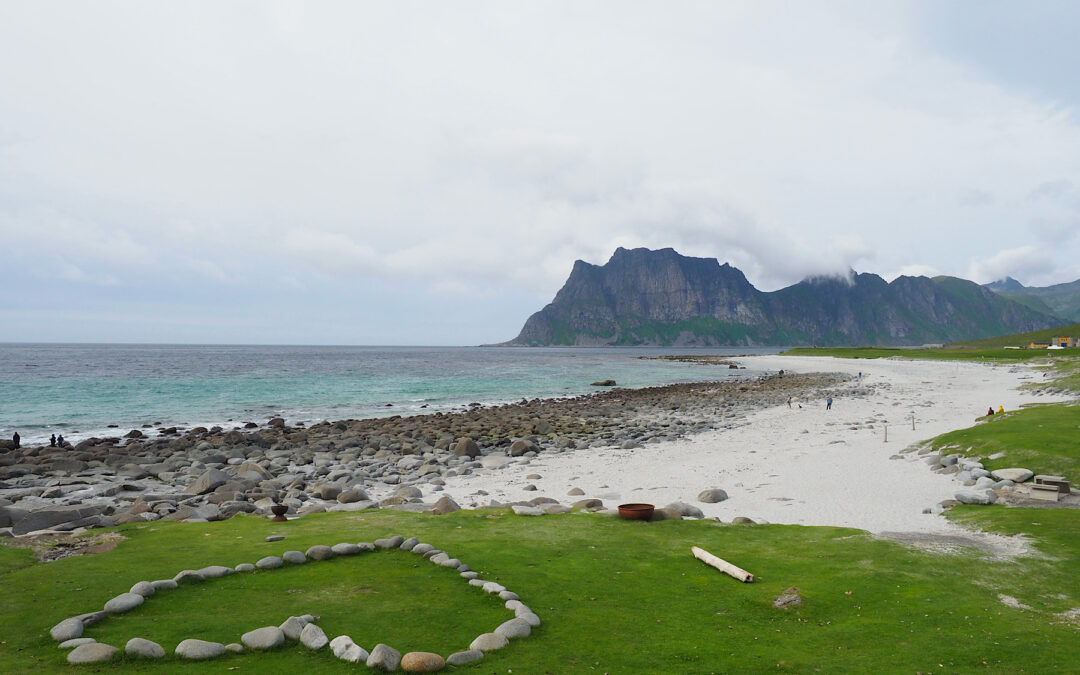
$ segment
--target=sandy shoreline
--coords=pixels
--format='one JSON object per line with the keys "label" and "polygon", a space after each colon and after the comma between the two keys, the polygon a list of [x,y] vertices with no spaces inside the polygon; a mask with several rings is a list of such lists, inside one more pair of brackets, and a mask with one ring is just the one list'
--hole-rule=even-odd
{"label": "sandy shoreline", "polygon": [[[633,449],[594,448],[541,455],[527,462],[446,479],[445,491],[464,505],[527,500],[543,495],[566,502],[569,489],[576,487],[610,507],[622,502],[647,502],[661,506],[679,500],[700,508],[706,516],[728,521],[737,516],[774,523],[847,526],[875,532],[954,533],[959,529],[941,517],[923,513],[924,509],[951,497],[960,486],[952,476],[935,474],[916,458],[889,459],[904,448],[951,430],[971,426],[989,405],[1015,409],[1025,402],[1058,400],[1017,390],[1017,386],[1043,377],[1025,366],[903,360],[851,360],[816,357],[754,356],[736,360],[750,368],[772,371],[862,373],[859,396],[838,397],[829,411],[822,400],[796,401],[794,407],[774,406],[749,413],[735,428],[708,431],[682,439],[652,444]],[[724,488],[730,499],[715,505],[697,502],[697,493],[708,488]]]}
{"label": "sandy shoreline", "polygon": [[[1015,409],[1025,402],[1065,399],[1020,391],[1017,386],[1043,377],[1026,366],[904,360],[849,360],[814,357],[749,356],[736,359],[750,369],[775,373],[747,380],[707,380],[717,372],[703,367],[703,381],[639,389],[613,389],[582,397],[526,401],[447,414],[329,421],[306,427],[277,418],[258,428],[166,430],[151,438],[134,429],[122,438],[88,438],[66,448],[30,447],[0,453],[0,536],[46,529],[69,530],[159,519],[216,521],[241,513],[267,514],[276,501],[286,506],[290,517],[317,512],[382,508],[427,511],[534,502],[539,496],[567,507],[585,498],[601,500],[608,510],[623,502],[685,503],[725,523],[740,515],[758,522],[855,527],[877,534],[901,532],[932,536],[964,534],[960,528],[923,511],[953,497],[961,485],[951,476],[934,473],[912,453],[897,456],[906,448],[950,430],[971,426],[989,405]],[[700,491],[716,488],[726,491],[729,499],[713,505],[697,501]],[[832,410],[826,410],[825,395],[836,398]]]}

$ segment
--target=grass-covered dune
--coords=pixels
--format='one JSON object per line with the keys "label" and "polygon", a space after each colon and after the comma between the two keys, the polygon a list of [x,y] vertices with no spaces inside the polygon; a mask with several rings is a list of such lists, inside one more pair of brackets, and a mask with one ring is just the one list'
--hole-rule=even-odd
{"label": "grass-covered dune", "polygon": [[[963,507],[952,517],[1007,534],[1028,533],[1039,555],[995,562],[973,547],[932,553],[845,528],[726,525],[708,521],[633,522],[593,513],[524,518],[505,511],[463,511],[440,517],[388,511],[314,515],[283,524],[245,515],[217,523],[155,522],[114,528],[125,538],[113,551],[40,563],[24,549],[0,548],[0,673],[66,672],[91,668],[70,666],[47,632],[60,619],[94,610],[138,581],[172,577],[179,570],[217,564],[232,565],[318,544],[366,541],[398,533],[434,544],[517,593],[544,621],[534,634],[459,670],[485,673],[1062,672],[1080,666],[1080,632],[1068,613],[1080,606],[1080,519],[1075,511]],[[355,672],[359,666],[336,660],[327,649],[314,653],[294,643],[270,653],[244,653],[201,663],[180,662],[170,652],[184,637],[234,643],[243,632],[305,613],[317,614],[329,637],[346,633],[367,649],[382,641],[402,651],[421,650],[450,654],[513,615],[498,600],[458,578],[457,573],[401,551],[384,551],[182,585],[149,598],[141,607],[88,628],[85,635],[119,647],[136,635],[161,643],[170,654],[159,662],[113,661],[109,671],[166,673],[239,672]],[[755,573],[757,581],[744,585],[693,559],[689,548],[698,545]],[[802,606],[776,610],[772,601],[792,585],[799,590]],[[286,540],[268,544],[263,538],[279,532]]]}

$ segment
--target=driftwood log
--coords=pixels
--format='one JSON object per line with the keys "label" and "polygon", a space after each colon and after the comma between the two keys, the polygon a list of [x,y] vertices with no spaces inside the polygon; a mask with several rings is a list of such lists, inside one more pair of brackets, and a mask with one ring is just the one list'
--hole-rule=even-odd
{"label": "driftwood log", "polygon": [[746,583],[750,583],[754,581],[754,575],[700,548],[695,546],[691,548],[694,557],[734,578]]}

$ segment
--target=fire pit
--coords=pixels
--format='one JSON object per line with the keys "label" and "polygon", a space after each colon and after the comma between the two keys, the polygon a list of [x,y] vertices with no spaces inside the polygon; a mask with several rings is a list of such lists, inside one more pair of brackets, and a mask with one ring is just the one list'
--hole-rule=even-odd
{"label": "fire pit", "polygon": [[639,503],[620,504],[617,509],[621,518],[635,520],[649,520],[653,515],[655,508],[653,504]]}

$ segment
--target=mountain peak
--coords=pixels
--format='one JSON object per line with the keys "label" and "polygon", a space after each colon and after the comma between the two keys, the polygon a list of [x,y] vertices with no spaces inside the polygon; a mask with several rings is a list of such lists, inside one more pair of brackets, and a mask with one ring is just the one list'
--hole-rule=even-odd
{"label": "mountain peak", "polygon": [[1010,276],[1006,276],[1005,278],[986,284],[986,287],[995,292],[1016,292],[1021,291],[1026,287],[1015,279]]}
{"label": "mountain peak", "polygon": [[577,260],[569,278],[550,304],[529,317],[519,335],[509,345],[654,345],[689,346],[817,344],[822,345],[906,345],[956,341],[1035,330],[1061,324],[1059,318],[1043,309],[1029,307],[965,280],[954,278],[901,277],[890,283],[875,274],[853,272],[811,277],[779,291],[763,292],[755,288],[738,269],[715,259],[683,256],[673,249],[618,248],[602,267]]}

